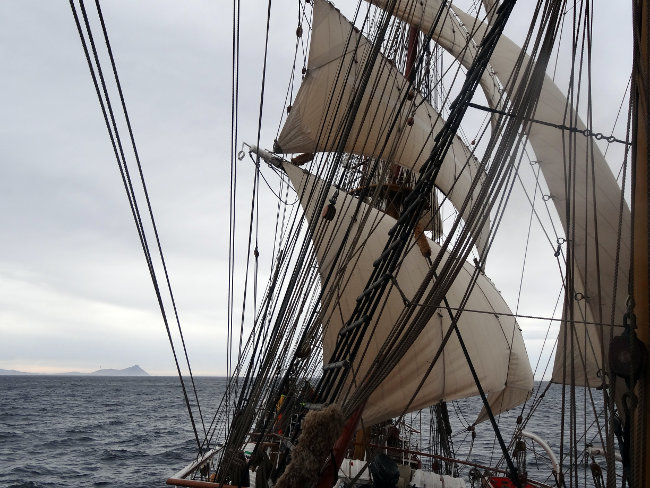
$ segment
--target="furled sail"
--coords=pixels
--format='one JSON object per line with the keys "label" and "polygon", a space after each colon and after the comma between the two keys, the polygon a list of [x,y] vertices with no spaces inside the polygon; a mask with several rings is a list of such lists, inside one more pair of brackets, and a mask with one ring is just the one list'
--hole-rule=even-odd
{"label": "furled sail", "polygon": [[[316,0],[314,4],[313,26],[307,70],[298,93],[277,141],[276,151],[284,153],[332,152],[338,150],[347,110],[359,85],[363,67],[372,47],[370,41],[362,35],[330,4],[324,0]],[[381,54],[376,61],[351,131],[343,150],[348,153],[379,158],[415,171],[420,169],[430,154],[434,144],[434,138],[445,122],[433,107],[417,93],[412,93],[411,101],[407,99],[408,82],[389,60]],[[484,177],[476,159],[460,138],[456,137],[437,178],[436,185],[457,209],[461,208],[466,198],[475,199],[480,191],[480,183],[471,191],[473,179]],[[488,221],[477,239],[477,248],[482,251],[489,235],[490,226]]]}
{"label": "furled sail", "polygon": [[[372,263],[381,253],[394,219],[345,193],[339,193],[336,214],[332,222],[326,222],[322,236],[313,240],[322,279],[334,267],[335,280],[328,284],[323,296],[332,294],[336,299],[324,301],[321,316],[324,329],[323,356],[329,358],[344,320],[349,317],[372,271]],[[483,387],[495,400],[492,406],[497,413],[526,401],[533,386],[533,377],[520,330],[507,305],[488,278],[480,276],[465,309],[485,313],[464,312],[458,324]],[[477,395],[477,389],[456,336],[452,335],[435,367],[419,390],[419,385],[451,322],[447,311],[443,307],[432,319],[412,346],[394,369],[371,396],[364,411],[364,421],[369,425],[402,414],[414,394],[414,400],[408,407],[409,412],[443,400],[452,400]],[[376,327],[367,344],[368,350],[349,378],[348,384],[364,377],[404,307],[402,295],[412,297],[428,272],[428,265],[418,249],[411,247],[395,277],[398,285],[387,291],[386,305],[376,317]],[[317,210],[314,196],[326,191],[328,200],[335,190],[316,177],[292,165],[284,164],[285,169],[300,199],[307,219],[312,222]],[[467,263],[447,294],[450,308],[458,307],[475,268]],[[359,240],[347,241],[342,256],[350,256],[351,265],[333,261],[333,256],[341,245],[348,229],[353,236],[358,232]],[[363,217],[353,218],[354,209],[360,202]],[[434,255],[441,250],[436,243],[429,241]],[[508,397],[497,395],[508,387]]]}
{"label": "furled sail", "polygon": [[[567,196],[564,149],[566,135],[558,129],[540,124],[531,124],[529,138],[564,229],[565,236],[569,235],[566,208],[569,200],[573,214],[571,225],[574,236],[575,263],[574,269],[576,297],[572,297],[575,323],[571,329],[573,337],[561,325],[552,381],[564,382],[564,365],[574,362],[574,383],[580,385],[598,386],[603,382],[598,373],[608,364],[600,351],[608,352],[609,328],[585,323],[590,322],[608,323],[613,310],[616,323],[620,323],[625,312],[626,287],[630,256],[629,242],[621,241],[618,271],[616,267],[616,256],[619,219],[620,189],[600,150],[589,138],[578,135],[571,144],[575,163],[572,174],[574,193]],[[571,125],[572,119],[579,131],[586,128],[556,84],[546,75],[534,118],[552,123]],[[439,25],[433,38],[467,67],[473,60],[470,49],[463,52],[463,46],[448,36],[455,28],[448,22],[456,18],[472,32],[478,44],[487,30],[487,25],[454,6],[443,8],[454,11],[444,13],[441,19],[450,19]],[[506,36],[502,35],[489,63],[511,96],[516,89],[516,83],[507,83],[522,49]],[[416,24],[425,32],[429,30],[442,4],[440,0],[413,1],[409,0],[398,0],[394,13],[402,20]],[[630,235],[630,213],[626,204],[622,216],[622,235]],[[613,298],[612,285],[617,279],[618,295]],[[385,6],[386,0],[372,0],[376,5]],[[592,188],[592,177],[595,184],[595,192]],[[493,103],[488,95],[488,103]],[[618,327],[613,334],[618,335]]]}

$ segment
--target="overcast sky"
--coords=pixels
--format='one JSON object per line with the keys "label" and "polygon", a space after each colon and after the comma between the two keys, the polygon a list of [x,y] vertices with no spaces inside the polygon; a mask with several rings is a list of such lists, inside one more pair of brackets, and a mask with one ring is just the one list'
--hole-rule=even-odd
{"label": "overcast sky", "polygon": [[[152,374],[175,374],[171,351],[70,8],[67,2],[4,0],[0,4],[0,156],[0,368],[36,372],[90,371],[102,368],[123,368],[137,363]],[[193,368],[197,374],[224,374],[225,368],[227,250],[230,107],[231,7],[222,1],[103,1],[103,9],[163,245]],[[595,49],[603,48],[604,54],[595,60],[599,74],[593,96],[608,100],[605,109],[596,104],[595,126],[610,132],[629,76],[629,13],[610,6],[610,11],[595,19]],[[295,2],[286,1],[287,6],[273,11],[265,112],[269,115],[262,134],[263,146],[272,146],[289,75],[297,13]],[[260,1],[256,8],[243,7],[240,139],[253,142],[256,134],[265,11]],[[539,289],[538,300],[522,305],[519,312],[548,315],[559,290],[559,282],[544,279],[547,262],[540,259],[530,263],[529,289]],[[517,258],[493,258],[491,275],[513,309],[519,277],[500,272],[523,261],[523,244],[519,241]],[[548,324],[522,321],[531,359],[534,363]],[[247,212],[250,167],[241,162],[240,215]],[[509,30],[516,37],[527,26],[515,19]],[[266,193],[268,217],[272,220],[275,201]],[[513,216],[503,226],[521,227],[522,217]],[[93,24],[96,42],[103,46],[99,25]],[[615,134],[624,136],[624,120],[620,122]],[[606,21],[616,26],[613,34],[605,31]],[[96,19],[92,1],[87,4],[91,17]]]}

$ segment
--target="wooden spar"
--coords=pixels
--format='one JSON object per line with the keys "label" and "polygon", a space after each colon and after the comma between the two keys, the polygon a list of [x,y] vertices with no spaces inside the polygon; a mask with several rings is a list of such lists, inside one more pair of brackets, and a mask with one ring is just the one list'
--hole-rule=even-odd
{"label": "wooden spar", "polygon": [[409,26],[409,34],[408,45],[407,58],[405,70],[405,78],[409,81],[414,81],[415,77],[415,73],[413,70],[414,65],[417,54],[417,39],[419,32],[419,28],[413,25]]}
{"label": "wooden spar", "polygon": [[[632,184],[633,252],[632,271],[633,283],[634,313],[636,314],[637,336],[646,346],[646,350],[650,350],[650,301],[648,296],[649,260],[648,217],[649,219],[648,146],[650,139],[648,121],[649,68],[648,35],[649,6],[646,0],[633,0],[635,22],[633,35],[637,40],[635,46],[639,50],[634,53],[636,63],[633,75],[636,83],[636,93],[632,93],[636,107],[636,132],[634,136],[634,168]],[[631,465],[630,479],[632,488],[649,486],[650,478],[648,471],[650,464],[650,423],[648,419],[650,404],[650,373],[647,359],[635,390],[639,402],[634,410],[632,422]]]}
{"label": "wooden spar", "polygon": [[367,427],[357,431],[353,450],[352,459],[361,460],[365,459],[367,452],[371,435],[371,427]]}
{"label": "wooden spar", "polygon": [[332,454],[321,472],[316,488],[331,488],[337,480],[338,475],[338,471],[343,460],[345,452],[355,434],[363,411],[365,407],[365,401],[348,419],[345,424],[342,432],[332,449]]}

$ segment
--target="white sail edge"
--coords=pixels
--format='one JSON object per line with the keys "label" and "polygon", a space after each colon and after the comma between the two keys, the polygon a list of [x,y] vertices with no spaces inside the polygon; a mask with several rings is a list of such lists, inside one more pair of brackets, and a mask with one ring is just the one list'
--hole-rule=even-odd
{"label": "white sail edge", "polygon": [[[457,338],[453,334],[436,365],[408,408],[407,404],[417,389],[450,323],[446,310],[441,309],[426,326],[420,336],[394,369],[369,398],[363,414],[364,421],[369,425],[400,415],[405,411],[414,411],[439,402],[476,396],[478,391]],[[481,275],[465,308],[487,313],[464,313],[458,324],[484,390],[496,399],[502,398],[497,394],[507,388],[507,402],[494,402],[495,414],[524,402],[533,389],[533,375],[519,327],[502,297],[488,278]],[[360,234],[358,244],[347,244],[345,249],[354,253],[354,265],[343,269],[336,304],[324,304],[323,318],[324,322],[323,354],[326,359],[333,351],[337,335],[345,319],[349,317],[372,272],[372,263],[381,253],[394,219],[361,202],[361,214],[368,216],[368,224],[359,229],[362,218],[352,219],[353,210],[359,199],[339,191],[336,217],[326,225],[324,242],[314,242],[321,277],[325,276],[333,264],[326,248],[338,249],[348,228]],[[404,307],[402,296],[394,287],[387,295],[387,304],[376,318],[377,327],[368,344],[368,351],[363,361],[355,366],[355,374],[349,376],[348,385],[356,378],[363,378]],[[408,297],[412,296],[425,278],[428,267],[418,248],[414,247],[408,252],[396,277],[399,288]],[[303,196],[301,202],[307,220],[312,219],[316,211],[315,202],[307,197],[314,190],[318,195],[326,184],[315,176],[289,164],[284,164],[285,169],[297,194]],[[452,308],[458,306],[474,269],[467,263],[446,297]],[[434,255],[441,250],[436,243],[429,241]],[[335,190],[330,187],[327,197],[331,197]],[[337,285],[329,284],[325,294]]]}
{"label": "white sail edge", "polygon": [[[574,383],[583,386],[599,386],[602,382],[602,369],[606,369],[607,357],[603,358],[601,350],[608,352],[609,328],[580,322],[601,322],[598,310],[603,310],[602,321],[608,322],[612,311],[619,322],[625,312],[626,287],[630,256],[629,242],[622,240],[620,250],[618,275],[615,270],[620,194],[620,189],[604,157],[596,144],[591,145],[588,138],[578,134],[574,141],[575,160],[580,162],[593,161],[598,209],[593,214],[594,194],[584,192],[591,175],[587,164],[576,164],[575,182],[576,194],[574,200],[575,256],[589,256],[585,266],[582,258],[577,259],[574,266],[576,291],[587,300],[574,302],[574,315],[577,320],[573,334],[575,347],[565,344],[565,321],[561,324],[552,381],[563,384],[563,365],[572,361],[576,369]],[[534,151],[566,235],[567,231],[565,182],[562,131],[540,124],[532,124],[529,133],[529,141]],[[468,50],[462,53],[462,46],[450,34],[456,27],[454,19],[458,19],[474,33],[475,40],[479,44],[488,29],[485,24],[456,7],[444,7],[454,13],[444,13],[434,37],[441,46],[457,58],[466,67],[473,62],[472,52]],[[534,118],[552,123],[563,124],[575,120],[579,131],[586,128],[556,84],[546,75]],[[398,0],[394,13],[402,20],[419,26],[422,31],[427,32],[442,5],[441,0],[430,0],[414,3],[409,0]],[[508,80],[521,51],[520,47],[505,35],[499,41],[490,61],[496,75],[501,81]],[[630,210],[625,204],[622,217],[622,235],[630,235]],[[617,279],[619,284],[617,296],[612,300],[611,285]],[[505,85],[508,96],[513,95],[517,83]],[[598,263],[600,266],[600,281],[605,285],[603,290],[597,290]],[[387,5],[385,0],[370,1],[380,7]],[[595,218],[598,223],[598,237],[593,224]],[[620,328],[614,328],[614,335],[618,335]],[[600,264],[595,258],[598,249]],[[531,59],[526,55],[525,63]]]}
{"label": "white sail edge", "polygon": [[[339,140],[335,136],[344,122],[345,110],[353,96],[363,64],[371,49],[370,41],[354,29],[353,25],[329,3],[324,0],[315,0],[312,33],[307,71],[277,141],[278,149],[285,154],[296,153],[330,152],[335,151]],[[369,157],[377,157],[418,172],[430,154],[434,144],[433,138],[446,122],[417,92],[400,115],[397,123],[386,143],[386,134],[408,86],[408,81],[381,53],[373,70],[345,149],[349,153]],[[477,178],[483,179],[484,175],[472,151],[457,136],[443,164],[435,185],[445,194],[456,209],[460,209],[468,196],[473,199],[477,198],[481,187],[481,182],[471,191],[472,181]],[[477,238],[477,248],[481,253],[488,239],[491,224],[487,221]],[[349,35],[351,39],[347,51],[343,56]],[[336,110],[337,100],[341,100],[340,110]]]}

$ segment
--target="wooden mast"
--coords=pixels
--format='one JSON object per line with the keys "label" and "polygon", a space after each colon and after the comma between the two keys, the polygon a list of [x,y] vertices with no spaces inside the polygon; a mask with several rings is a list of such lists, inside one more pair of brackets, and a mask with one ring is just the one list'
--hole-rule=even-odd
{"label": "wooden mast", "polygon": [[[648,118],[649,66],[648,53],[648,23],[650,16],[647,0],[633,0],[633,14],[635,21],[633,30],[635,50],[634,55],[635,60],[633,76],[635,80],[636,90],[631,95],[636,108],[636,125],[634,137],[634,167],[632,183],[633,253],[632,269],[634,308],[636,316],[637,336],[646,346],[646,350],[650,349],[650,302],[648,292],[649,271],[648,222],[649,215],[648,154],[648,145],[650,141]],[[630,480],[632,488],[649,486],[650,482],[649,468],[650,464],[650,424],[648,420],[650,405],[650,369],[647,360],[635,391],[638,398],[638,404],[634,410],[632,421],[631,464]]]}

